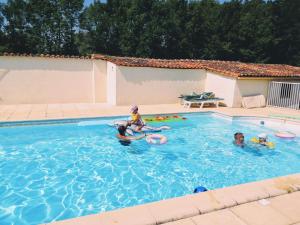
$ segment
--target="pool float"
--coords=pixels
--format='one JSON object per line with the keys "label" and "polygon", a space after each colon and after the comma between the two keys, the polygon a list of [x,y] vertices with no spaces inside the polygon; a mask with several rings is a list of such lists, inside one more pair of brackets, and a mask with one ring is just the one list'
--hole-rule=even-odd
{"label": "pool float", "polygon": [[275,136],[281,138],[288,139],[292,139],[296,137],[297,136],[293,133],[284,131],[280,131],[276,133],[275,132]]}
{"label": "pool float", "polygon": [[[120,121],[115,121],[112,123],[108,123],[108,125],[113,127],[117,127],[122,125],[125,126],[127,125],[127,121],[123,120],[118,120]],[[126,133],[132,136],[134,135],[133,130],[128,127],[126,130]]]}
{"label": "pool float", "polygon": [[158,144],[162,145],[160,144],[165,144],[167,142],[167,138],[165,136],[158,134],[151,134],[146,137],[146,141],[150,144],[154,144],[158,145]]}
{"label": "pool float", "polygon": [[174,122],[188,119],[179,115],[164,116],[158,115],[156,116],[147,116],[143,117],[143,120],[146,122]]}
{"label": "pool float", "polygon": [[202,186],[199,186],[195,188],[193,193],[197,193],[209,191],[204,187]]}
{"label": "pool float", "polygon": [[[271,149],[275,148],[275,143],[271,142],[266,142],[265,146]],[[259,139],[258,139],[255,137],[253,137],[253,139],[252,137],[250,141],[256,144],[259,144]]]}
{"label": "pool float", "polygon": [[[141,130],[139,131],[146,132],[159,132],[163,130],[167,130],[172,129],[168,126],[155,127],[149,126],[143,126]],[[127,128],[130,129],[135,132],[137,132],[138,126],[134,125],[132,125],[129,127]]]}

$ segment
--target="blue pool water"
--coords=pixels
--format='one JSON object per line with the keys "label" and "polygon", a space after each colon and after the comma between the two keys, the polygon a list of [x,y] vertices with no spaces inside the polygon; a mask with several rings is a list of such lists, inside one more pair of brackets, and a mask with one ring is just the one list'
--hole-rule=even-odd
{"label": "blue pool water", "polygon": [[[160,146],[149,145],[145,140],[137,141],[128,146],[121,145],[115,137],[116,129],[106,125],[106,121],[101,125],[78,126],[78,122],[69,123],[27,126],[16,126],[0,127],[0,224],[38,224],[110,210],[188,194],[192,193],[195,187],[200,185],[212,189],[294,173],[300,172],[300,139],[284,140],[274,137],[273,132],[261,126],[257,126],[248,122],[232,121],[215,117],[210,114],[186,114],[187,120],[169,123],[172,129],[161,133],[168,137],[168,143]],[[276,143],[276,150],[260,149],[252,146],[244,149],[236,147],[232,144],[233,134],[238,131],[242,131],[248,140],[260,132],[268,132],[270,140]]]}

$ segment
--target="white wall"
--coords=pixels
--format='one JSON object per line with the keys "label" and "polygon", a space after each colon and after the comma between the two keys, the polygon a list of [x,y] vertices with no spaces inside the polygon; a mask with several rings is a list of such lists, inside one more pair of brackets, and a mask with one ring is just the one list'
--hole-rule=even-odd
{"label": "white wall", "polygon": [[270,80],[265,80],[261,79],[257,80],[250,79],[244,80],[237,80],[237,82],[235,92],[235,96],[234,107],[241,107],[242,103],[242,98],[243,96],[260,95],[260,94],[264,95],[267,100],[268,87],[269,81]]}
{"label": "white wall", "polygon": [[236,84],[236,79],[234,78],[224,76],[210,72],[207,72],[207,75],[205,87],[205,91],[213,92],[217,95],[215,97],[224,98],[224,103],[229,107],[233,107],[234,105],[234,96]]}
{"label": "white wall", "polygon": [[107,100],[107,62],[102,60],[93,60],[93,65],[94,75],[93,73],[94,79],[94,94],[95,102],[106,102]]}
{"label": "white wall", "polygon": [[73,103],[80,102],[84,103],[101,102],[106,100],[106,82],[102,83],[106,80],[106,70],[103,66],[107,65],[105,61],[97,61],[93,67],[93,60],[87,59],[75,59],[53,58],[29,57],[18,57],[0,56],[0,104],[30,104],[41,103],[45,104],[50,103]]}
{"label": "white wall", "polygon": [[229,107],[242,107],[242,97],[247,96],[263,94],[267,98],[269,80],[260,79],[254,80],[256,79],[239,79],[223,76],[223,75],[210,72],[207,72],[207,77],[205,91],[211,91],[215,93],[217,97],[224,98],[224,103]]}
{"label": "white wall", "polygon": [[108,62],[107,63],[107,84],[106,82],[107,88],[107,103],[111,104],[112,105],[116,105],[117,103],[117,68],[115,64]]}
{"label": "white wall", "polygon": [[117,91],[116,89],[117,96],[116,103],[119,105],[142,104],[154,104],[177,103],[179,102],[178,96],[181,94],[189,94],[192,92],[200,92],[204,91],[206,74],[204,70],[174,69],[155,68],[143,67],[129,67],[117,66],[117,71],[116,75],[117,83]]}

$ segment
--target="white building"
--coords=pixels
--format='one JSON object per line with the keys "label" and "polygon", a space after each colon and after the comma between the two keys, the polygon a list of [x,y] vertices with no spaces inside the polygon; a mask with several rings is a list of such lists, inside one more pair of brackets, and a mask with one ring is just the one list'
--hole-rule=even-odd
{"label": "white building", "polygon": [[287,81],[300,80],[300,68],[286,65],[256,64],[225,61],[201,60],[172,60],[150,59],[94,55],[90,57],[74,58],[47,55],[37,56],[6,54],[0,56],[0,104],[71,103],[93,103],[104,102],[114,105],[145,104],[156,104],[177,103],[179,94],[189,94],[193,92],[213,91],[218,97],[225,98],[224,103],[230,107],[240,107],[242,96],[261,94],[267,97],[269,82],[273,80],[282,80]]}

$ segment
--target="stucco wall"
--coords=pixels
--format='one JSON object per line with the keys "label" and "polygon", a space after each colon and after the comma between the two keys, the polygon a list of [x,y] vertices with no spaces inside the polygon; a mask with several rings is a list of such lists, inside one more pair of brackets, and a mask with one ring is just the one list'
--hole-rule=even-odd
{"label": "stucco wall", "polygon": [[266,99],[267,97],[269,80],[264,80],[262,79],[256,80],[251,79],[253,80],[248,79],[250,80],[237,80],[236,86],[235,93],[234,107],[241,107],[242,103],[242,97],[245,96],[257,95],[261,94],[265,96]]}
{"label": "stucco wall", "polygon": [[112,105],[116,105],[117,103],[117,80],[116,65],[112,63],[108,62],[107,63],[107,84],[106,82],[107,88],[107,103],[111,104]]}
{"label": "stucco wall", "polygon": [[94,102],[106,102],[107,100],[107,62],[102,60],[93,60],[93,69],[94,75],[93,73],[94,79],[94,95],[95,93],[94,99],[95,97]]}
{"label": "stucco wall", "polygon": [[106,68],[102,67],[107,63],[99,60],[93,67],[93,60],[53,58],[25,57],[10,57],[0,56],[0,104],[17,104],[54,103],[99,102],[105,101],[106,97],[106,82],[102,83],[106,80]]}
{"label": "stucco wall", "polygon": [[210,91],[215,93],[216,97],[223,98],[224,98],[224,102],[226,105],[230,107],[234,107],[234,97],[236,85],[236,80],[235,78],[227,77],[217,74],[211,72],[207,72],[207,76],[205,88],[205,91]]}
{"label": "stucco wall", "polygon": [[139,104],[154,104],[175,103],[179,102],[178,96],[181,94],[189,94],[194,91],[199,92],[204,91],[206,74],[204,70],[173,69],[154,68],[144,67],[127,67],[117,66],[116,76],[117,80],[117,95],[116,104],[120,105]]}

